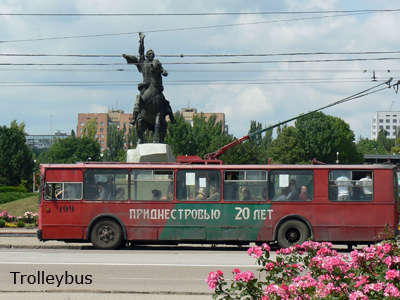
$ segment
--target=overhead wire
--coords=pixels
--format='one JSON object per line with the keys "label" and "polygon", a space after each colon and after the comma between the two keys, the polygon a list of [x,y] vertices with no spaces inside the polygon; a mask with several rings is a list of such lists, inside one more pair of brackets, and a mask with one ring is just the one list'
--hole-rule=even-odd
{"label": "overhead wire", "polygon": [[[348,16],[357,15],[367,14],[371,14],[373,12],[359,12],[340,14],[329,16],[322,16],[310,17],[287,19],[262,21],[242,23],[226,24],[212,25],[192,27],[178,28],[163,29],[153,30],[147,30],[143,32],[147,33],[155,33],[166,32],[179,31],[192,30],[205,29],[218,28],[240,26],[253,25],[273,23],[287,22],[327,18]],[[58,37],[42,38],[28,39],[10,40],[6,40],[0,41],[0,43],[30,42],[35,41],[56,40],[65,39],[84,38],[88,38],[110,36],[127,35],[138,34],[139,30],[134,32],[116,33],[100,34],[88,35],[70,36]]]}
{"label": "overhead wire", "polygon": [[101,17],[108,16],[114,17],[115,16],[203,16],[226,15],[260,15],[283,14],[316,14],[339,13],[345,13],[366,12],[370,13],[391,12],[395,12],[400,11],[400,9],[366,9],[362,10],[338,10],[316,11],[299,11],[283,12],[279,11],[257,12],[216,12],[194,13],[0,13],[0,16],[43,16],[58,17],[62,16],[64,17],[87,16],[96,16],[94,17],[101,16]]}

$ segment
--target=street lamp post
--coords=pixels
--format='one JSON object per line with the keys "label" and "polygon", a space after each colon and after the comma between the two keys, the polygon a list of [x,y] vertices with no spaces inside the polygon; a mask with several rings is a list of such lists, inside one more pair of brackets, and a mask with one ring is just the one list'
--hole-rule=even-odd
{"label": "street lamp post", "polygon": [[339,152],[336,153],[337,157],[336,164],[339,164],[339,157],[338,159],[339,155]]}

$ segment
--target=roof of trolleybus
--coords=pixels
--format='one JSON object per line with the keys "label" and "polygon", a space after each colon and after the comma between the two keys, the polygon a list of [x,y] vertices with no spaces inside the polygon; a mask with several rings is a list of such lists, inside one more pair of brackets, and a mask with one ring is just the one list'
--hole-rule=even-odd
{"label": "roof of trolleybus", "polygon": [[65,169],[107,169],[111,168],[116,169],[136,169],[140,168],[153,169],[169,169],[173,168],[186,169],[221,169],[219,170],[232,169],[291,169],[295,170],[308,169],[312,169],[317,170],[322,169],[362,169],[377,170],[388,169],[397,170],[397,165],[366,165],[362,164],[352,165],[322,164],[317,165],[307,164],[292,165],[284,164],[269,164],[265,165],[257,164],[228,165],[222,164],[198,164],[176,163],[113,163],[91,162],[86,163],[82,162],[83,163],[69,164],[41,164],[40,168],[42,172],[46,169],[50,168]]}

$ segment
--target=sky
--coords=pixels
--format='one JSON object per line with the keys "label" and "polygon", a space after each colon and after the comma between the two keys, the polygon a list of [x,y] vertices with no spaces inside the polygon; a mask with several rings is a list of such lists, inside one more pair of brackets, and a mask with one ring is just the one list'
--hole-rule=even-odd
{"label": "sky", "polygon": [[[59,130],[68,134],[77,128],[78,113],[105,113],[109,109],[120,109],[131,113],[142,76],[134,65],[127,65],[121,54],[138,55],[139,31],[145,33],[145,50],[152,49],[169,74],[163,79],[165,96],[170,102],[174,112],[188,107],[207,112],[224,113],[230,134],[238,138],[247,135],[252,119],[268,126],[320,108],[381,84],[386,89],[322,110],[326,114],[341,118],[349,124],[356,137],[371,138],[371,119],[375,111],[400,111],[399,95],[385,83],[393,76],[392,84],[400,80],[400,50],[397,30],[400,26],[400,6],[396,1],[294,0],[273,1],[223,0],[218,1],[156,0],[141,1],[131,0],[106,1],[102,0],[1,0],[0,5],[0,100],[0,125],[9,126],[12,121],[24,122],[27,134],[53,134]],[[371,81],[374,73],[377,81]]]}

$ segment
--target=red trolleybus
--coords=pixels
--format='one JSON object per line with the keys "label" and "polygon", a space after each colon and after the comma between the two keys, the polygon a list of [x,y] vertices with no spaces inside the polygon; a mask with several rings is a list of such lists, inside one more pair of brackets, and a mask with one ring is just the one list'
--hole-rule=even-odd
{"label": "red trolleybus", "polygon": [[127,243],[153,243],[175,244],[179,243],[242,244],[277,241],[281,248],[299,244],[310,238],[320,241],[351,244],[369,243],[382,239],[385,225],[396,232],[399,221],[397,167],[390,165],[223,165],[221,161],[204,161],[197,157],[178,158],[178,163],[99,163],[49,164],[41,165],[41,178],[38,237],[41,241],[54,240],[91,242],[97,249],[116,249]]}

